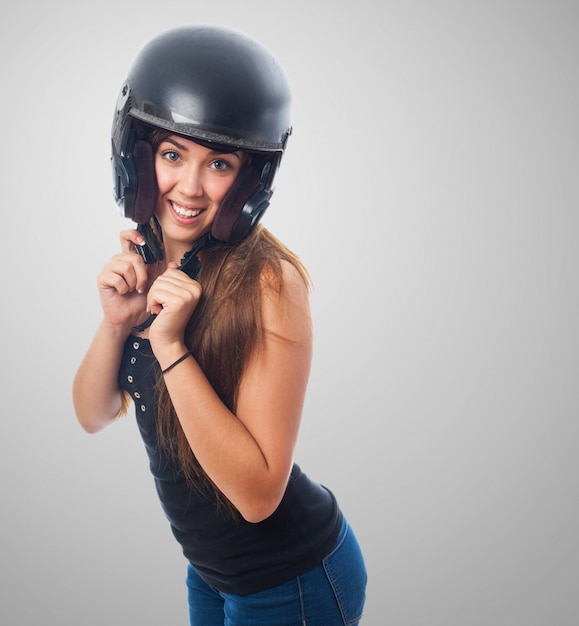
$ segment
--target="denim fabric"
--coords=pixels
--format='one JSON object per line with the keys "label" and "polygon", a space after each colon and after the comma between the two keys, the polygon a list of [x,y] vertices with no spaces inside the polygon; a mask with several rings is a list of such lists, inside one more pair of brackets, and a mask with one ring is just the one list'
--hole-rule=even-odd
{"label": "denim fabric", "polygon": [[281,585],[256,593],[242,596],[220,592],[205,583],[194,568],[189,564],[187,578],[190,619],[191,626],[357,626],[360,622],[365,599],[367,573],[360,547],[353,531],[345,521],[335,546],[321,564]]}

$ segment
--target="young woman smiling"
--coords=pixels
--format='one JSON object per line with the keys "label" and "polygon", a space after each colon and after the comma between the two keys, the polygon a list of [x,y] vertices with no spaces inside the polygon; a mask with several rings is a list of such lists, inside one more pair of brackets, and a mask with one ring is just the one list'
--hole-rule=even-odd
{"label": "young woman smiling", "polygon": [[187,560],[187,582],[191,625],[221,625],[352,626],[360,622],[365,599],[366,571],[359,544],[332,492],[308,477],[293,460],[312,357],[312,338],[308,273],[296,256],[258,222],[271,201],[274,178],[292,128],[289,123],[290,94],[284,73],[268,50],[236,31],[208,26],[175,28],[156,37],[140,51],[121,90],[112,129],[112,159],[116,199],[125,216],[134,219],[138,228],[121,231],[121,251],[106,263],[97,280],[104,315],[74,379],[73,397],[78,420],[87,432],[96,432],[118,420],[132,401],[161,505]]}

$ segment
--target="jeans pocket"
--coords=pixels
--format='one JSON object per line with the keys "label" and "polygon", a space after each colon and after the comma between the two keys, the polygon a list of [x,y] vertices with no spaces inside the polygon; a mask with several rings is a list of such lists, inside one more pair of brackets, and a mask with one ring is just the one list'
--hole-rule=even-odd
{"label": "jeans pocket", "polygon": [[336,598],[346,626],[356,626],[361,619],[366,597],[367,571],[361,549],[353,531],[346,523],[345,531],[341,536],[332,552],[323,562],[323,566]]}

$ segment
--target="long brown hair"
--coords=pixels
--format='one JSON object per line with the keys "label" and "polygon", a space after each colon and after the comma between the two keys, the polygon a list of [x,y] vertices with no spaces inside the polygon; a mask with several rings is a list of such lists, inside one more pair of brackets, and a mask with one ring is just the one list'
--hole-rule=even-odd
{"label": "long brown hair", "polygon": [[[260,224],[248,237],[234,245],[218,244],[200,252],[201,269],[198,279],[203,288],[202,296],[186,328],[185,341],[214,389],[228,409],[235,413],[239,386],[244,369],[250,357],[262,341],[263,331],[261,316],[261,281],[268,280],[268,288],[274,288],[280,295],[283,289],[282,261],[288,261],[297,268],[307,286],[311,285],[309,275],[297,256]],[[175,414],[164,380],[161,376],[158,382],[158,432],[161,446],[177,460],[187,481],[193,486],[213,493],[218,503],[233,513],[234,507],[213,484],[198,462]]]}
{"label": "long brown hair", "polygon": [[[281,261],[290,262],[299,272],[307,286],[311,286],[309,274],[297,256],[263,226],[259,224],[244,240],[233,245],[219,243],[199,252],[201,267],[198,279],[203,289],[201,299],[186,328],[185,343],[201,367],[213,388],[230,411],[235,412],[240,381],[247,362],[262,340],[263,330],[261,319],[261,281],[267,279],[270,287],[281,293],[283,288]],[[173,407],[162,376],[157,382],[158,404],[158,433],[161,447],[177,461],[187,482],[195,488],[213,494],[218,504],[235,516],[235,508],[212,482],[198,462],[187,440]],[[155,153],[164,139],[174,133],[136,121],[139,136],[150,142]],[[127,409],[129,399],[125,397],[123,410]]]}

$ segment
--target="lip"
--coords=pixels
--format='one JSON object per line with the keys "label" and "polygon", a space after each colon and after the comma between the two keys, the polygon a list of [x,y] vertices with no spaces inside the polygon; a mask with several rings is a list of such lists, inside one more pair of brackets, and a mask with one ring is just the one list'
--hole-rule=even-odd
{"label": "lip", "polygon": [[172,215],[177,222],[181,224],[192,224],[196,222],[204,212],[205,208],[187,206],[171,200],[169,202]]}

